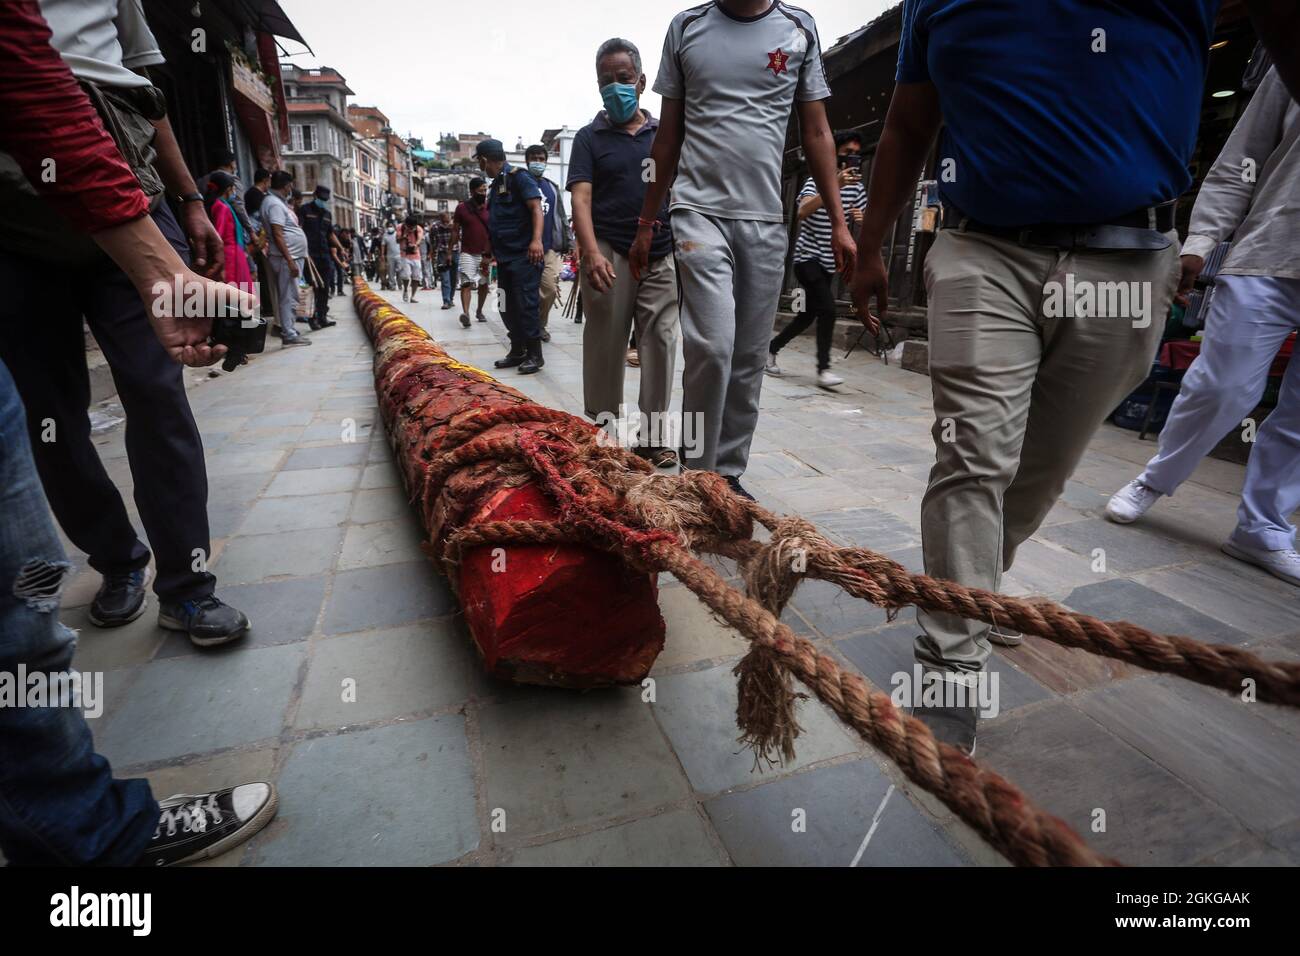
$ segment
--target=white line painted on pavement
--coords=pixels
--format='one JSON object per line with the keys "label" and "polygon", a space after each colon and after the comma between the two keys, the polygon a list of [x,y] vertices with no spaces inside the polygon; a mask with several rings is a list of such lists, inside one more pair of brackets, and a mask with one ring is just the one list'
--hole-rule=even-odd
{"label": "white line painted on pavement", "polygon": [[871,839],[878,826],[883,811],[896,786],[891,784],[887,790],[874,815],[871,825],[849,867],[856,867],[864,854]]}

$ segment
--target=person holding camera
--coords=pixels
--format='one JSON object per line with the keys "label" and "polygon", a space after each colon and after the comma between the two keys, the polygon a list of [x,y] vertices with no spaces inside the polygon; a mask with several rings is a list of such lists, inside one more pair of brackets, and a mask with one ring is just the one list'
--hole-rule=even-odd
{"label": "person holding camera", "polygon": [[[187,399],[182,372],[152,332],[151,320],[194,291],[194,280],[181,271],[151,290],[145,302],[127,274],[37,194],[36,186],[8,153],[0,158],[0,283],[6,291],[0,309],[0,356],[13,376],[24,404],[37,467],[52,510],[68,537],[103,579],[87,615],[96,627],[124,626],[144,613],[150,561],[154,558],[159,627],[186,632],[195,644],[206,647],[236,640],[249,629],[248,617],[215,596],[216,579],[206,566],[211,552],[207,511],[208,484],[202,441]],[[220,277],[225,263],[224,244],[208,216],[167,119],[165,98],[141,70],[164,61],[137,1],[120,3],[50,4],[47,13],[53,46],[66,60],[115,134],[117,146],[141,185],[154,223],[183,261],[205,278]],[[140,518],[150,546],[143,543],[92,442],[83,316],[107,358],[127,418],[126,449]],[[173,214],[168,196],[177,204],[180,218]],[[63,166],[58,175],[71,175],[73,167]]]}
{"label": "person holding camera", "polygon": [[[769,375],[780,376],[784,373],[777,363],[777,356],[782,348],[816,321],[817,383],[822,388],[830,389],[843,383],[843,379],[830,371],[830,354],[836,318],[836,302],[832,283],[836,273],[832,237],[832,222],[814,179],[809,177],[799,195],[798,217],[800,226],[794,254],[794,272],[804,292],[805,300],[793,319],[770,343],[768,361],[763,370]],[[860,171],[862,143],[859,133],[844,130],[835,135],[838,171],[837,178],[845,220],[855,229],[861,223],[866,205],[866,195]]]}

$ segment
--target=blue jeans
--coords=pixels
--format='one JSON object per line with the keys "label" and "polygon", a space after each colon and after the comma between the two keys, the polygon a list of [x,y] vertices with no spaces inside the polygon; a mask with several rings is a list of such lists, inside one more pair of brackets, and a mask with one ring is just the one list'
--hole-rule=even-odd
{"label": "blue jeans", "polygon": [[439,278],[444,306],[452,306],[456,284],[456,267],[454,263],[447,263],[439,267]]}
{"label": "blue jeans", "polygon": [[[145,779],[115,780],[105,758],[95,753],[90,729],[80,708],[0,706],[0,848],[11,865],[131,865],[141,856],[157,825],[159,810]],[[59,622],[59,595],[70,567],[54,527],[33,460],[23,407],[8,368],[0,362],[0,547],[0,672],[16,682],[20,667],[49,675],[70,671],[76,636]]]}

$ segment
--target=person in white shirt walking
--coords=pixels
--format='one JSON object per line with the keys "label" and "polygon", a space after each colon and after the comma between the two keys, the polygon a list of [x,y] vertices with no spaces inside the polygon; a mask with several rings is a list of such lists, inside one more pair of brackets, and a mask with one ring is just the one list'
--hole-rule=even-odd
{"label": "person in white shirt walking", "polygon": [[[1188,478],[1205,455],[1255,408],[1265,389],[1269,369],[1285,339],[1300,327],[1300,109],[1275,71],[1269,71],[1201,187],[1182,251],[1181,292],[1187,292],[1204,267],[1204,257],[1220,243],[1232,239],[1232,246],[1216,278],[1200,354],[1188,370],[1159,439],[1159,448],[1142,473],[1111,498],[1105,516],[1118,523],[1132,523]],[[1296,549],[1296,528],[1288,518],[1300,505],[1300,363],[1293,358],[1285,373],[1277,405],[1259,429],[1247,469],[1236,528],[1221,549],[1226,553],[1300,587],[1300,555]]]}

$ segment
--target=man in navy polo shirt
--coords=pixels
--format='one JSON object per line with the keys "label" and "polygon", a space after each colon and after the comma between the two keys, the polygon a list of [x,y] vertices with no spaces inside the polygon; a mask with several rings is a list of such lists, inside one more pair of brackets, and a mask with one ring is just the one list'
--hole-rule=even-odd
{"label": "man in navy polo shirt", "polygon": [[[978,5],[955,0],[908,0],[904,12],[895,92],[875,160],[853,287],[864,316],[871,297],[883,315],[888,292],[881,250],[884,236],[913,197],[918,173],[943,120],[937,168],[944,222],[925,263],[936,456],[921,516],[926,574],[996,591],[1018,548],[1042,524],[1103,418],[1147,375],[1181,271],[1172,203],[1187,187],[1217,0],[1102,5],[1078,1],[1052,4],[1048,31],[1039,5],[1028,1]],[[1020,635],[950,615],[918,612],[917,659],[948,689],[972,686],[990,654],[989,640],[1018,644]],[[972,752],[978,715],[972,698],[960,706],[916,708],[940,739]]]}
{"label": "man in navy polo shirt", "polygon": [[498,264],[499,288],[504,296],[502,315],[511,344],[508,354],[493,364],[498,368],[518,367],[520,374],[534,374],[544,365],[539,314],[539,289],[544,258],[542,196],[535,177],[507,162],[503,146],[499,140],[487,139],[476,145],[476,156],[482,169],[491,180],[488,195],[491,246]]}
{"label": "man in navy polo shirt", "polygon": [[640,363],[639,408],[642,419],[637,448],[658,466],[669,467],[678,459],[661,428],[671,397],[678,332],[677,284],[667,203],[659,211],[660,228],[652,238],[647,269],[639,282],[633,277],[627,256],[636,237],[637,221],[647,187],[645,172],[659,121],[638,104],[647,84],[638,48],[629,41],[617,38],[604,42],[596,54],[596,75],[605,108],[574,137],[567,188],[573,193],[574,228],[582,254],[580,285],[586,321],[583,337],[583,382],[585,411],[592,419],[618,415],[623,401],[626,350],[630,330],[635,322]]}

